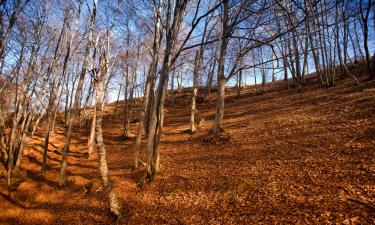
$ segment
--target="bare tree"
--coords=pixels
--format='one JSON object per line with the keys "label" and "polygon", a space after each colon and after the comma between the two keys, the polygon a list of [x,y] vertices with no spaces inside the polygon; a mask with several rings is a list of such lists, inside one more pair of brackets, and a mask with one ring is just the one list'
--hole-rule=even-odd
{"label": "bare tree", "polygon": [[88,59],[93,39],[93,31],[95,23],[96,14],[97,0],[93,0],[93,7],[90,20],[89,26],[89,30],[87,38],[87,43],[85,52],[82,64],[82,69],[80,75],[75,97],[74,105],[69,116],[69,125],[66,136],[65,143],[63,150],[63,157],[61,163],[60,175],[59,180],[59,186],[64,185],[66,181],[66,177],[67,161],[69,151],[69,147],[74,127],[74,121],[81,104],[82,89],[86,73]]}

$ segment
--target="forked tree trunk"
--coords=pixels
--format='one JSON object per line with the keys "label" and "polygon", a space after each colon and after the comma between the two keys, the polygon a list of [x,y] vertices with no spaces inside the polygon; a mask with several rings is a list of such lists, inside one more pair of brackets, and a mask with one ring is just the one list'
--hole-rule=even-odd
{"label": "forked tree trunk", "polygon": [[142,107],[140,111],[139,121],[133,154],[134,154],[134,168],[138,168],[139,156],[139,150],[141,142],[143,128],[148,129],[148,126],[145,125],[148,124],[148,120],[145,122],[145,118],[147,111],[150,111],[150,102],[152,102],[153,94],[153,86],[157,71],[157,66],[159,55],[160,50],[161,32],[161,20],[159,14],[163,1],[161,0],[159,6],[155,6],[155,14],[157,18],[155,25],[155,31],[153,47],[153,52],[152,59],[147,77],[145,89],[145,94],[144,94]]}
{"label": "forked tree trunk", "polygon": [[177,1],[174,7],[174,13],[171,18],[172,5],[172,1],[170,0],[168,2],[168,11],[167,15],[168,19],[167,24],[168,28],[166,34],[166,44],[164,54],[163,62],[160,74],[158,89],[156,95],[155,101],[151,115],[152,115],[149,127],[147,147],[148,153],[148,160],[146,177],[149,181],[153,180],[155,176],[159,169],[159,149],[158,147],[162,130],[162,116],[164,107],[164,103],[167,85],[168,85],[168,77],[170,70],[172,61],[171,57],[175,44],[177,38],[177,34],[179,30],[181,24],[183,12],[184,12],[187,4],[186,0]]}
{"label": "forked tree trunk", "polygon": [[151,79],[154,79],[155,74],[156,75],[157,60],[155,57],[155,62],[153,58],[153,60],[150,67],[149,72],[146,83],[145,92],[143,99],[143,103],[140,112],[139,122],[137,132],[134,149],[133,151],[134,157],[134,168],[138,168],[139,156],[139,150],[141,142],[143,128],[145,124],[145,117],[146,113],[149,103],[151,94],[150,93],[154,90],[151,90],[151,86],[152,82]]}

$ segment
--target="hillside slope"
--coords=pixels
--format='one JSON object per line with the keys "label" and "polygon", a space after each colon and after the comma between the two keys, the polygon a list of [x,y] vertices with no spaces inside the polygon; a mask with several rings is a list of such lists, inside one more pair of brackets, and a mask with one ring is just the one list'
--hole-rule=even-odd
{"label": "hillside slope", "polygon": [[[218,138],[206,142],[207,131],[213,123],[215,108],[214,101],[210,106],[198,104],[199,116],[205,120],[198,133],[191,135],[184,131],[189,128],[188,102],[182,97],[176,99],[176,107],[172,108],[168,100],[164,132],[161,143],[161,172],[154,182],[139,189],[135,184],[142,171],[131,171],[133,140],[122,139],[122,120],[120,107],[116,121],[112,120],[113,106],[107,108],[104,122],[105,140],[111,178],[116,192],[123,206],[123,215],[117,222],[122,224],[197,224],[320,223],[371,224],[375,222],[375,82],[364,81],[358,86],[353,86],[353,80],[345,79],[338,82],[335,87],[320,90],[312,79],[304,88],[287,90],[286,83],[280,81],[266,86],[263,95],[255,95],[254,87],[245,87],[239,100],[234,97],[235,93],[228,92],[226,100],[224,122],[225,133]],[[90,160],[86,159],[87,129],[76,130],[72,144],[68,169],[70,178],[67,187],[58,188],[58,174],[64,138],[64,128],[59,127],[51,142],[48,158],[48,171],[45,178],[40,174],[43,130],[39,130],[39,136],[29,142],[22,164],[27,181],[22,183],[15,192],[13,200],[7,197],[6,180],[0,178],[0,223],[30,224],[39,223],[68,223],[87,224],[91,223],[106,224],[115,222],[109,214],[109,206],[105,193],[99,187],[87,194],[85,188],[99,176],[97,156]],[[135,133],[136,124],[132,124],[132,132]],[[146,153],[142,152],[143,160]]]}

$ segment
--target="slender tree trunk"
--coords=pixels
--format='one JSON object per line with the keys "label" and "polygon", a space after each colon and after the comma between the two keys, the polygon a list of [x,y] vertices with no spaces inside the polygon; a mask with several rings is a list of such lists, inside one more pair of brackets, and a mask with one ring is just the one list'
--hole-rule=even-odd
{"label": "slender tree trunk", "polygon": [[110,179],[108,175],[108,166],[106,158],[106,152],[104,143],[103,139],[102,122],[102,109],[103,105],[102,102],[104,98],[104,94],[102,81],[98,79],[97,83],[96,94],[97,103],[96,101],[96,115],[97,115],[95,128],[96,132],[96,144],[98,149],[99,163],[99,168],[105,189],[107,193],[109,198],[111,211],[116,215],[120,216],[121,207],[118,201],[115,193],[112,188],[112,184]]}
{"label": "slender tree trunk", "polygon": [[56,106],[53,113],[53,118],[51,130],[51,135],[54,135],[55,133],[55,127],[57,115],[58,110],[59,112],[59,107],[62,97],[62,89],[61,87],[59,98]]}
{"label": "slender tree trunk", "polygon": [[93,116],[91,126],[88,142],[88,158],[91,158],[93,151],[94,153],[95,145],[95,137],[96,121],[96,108],[94,108]]}
{"label": "slender tree trunk", "polygon": [[[204,102],[206,102],[208,97],[209,97],[211,90],[212,86],[212,82],[213,78],[216,65],[216,59],[214,58],[212,63],[211,63],[206,84],[206,88],[204,98]],[[215,57],[215,56],[216,55],[212,56]]]}
{"label": "slender tree trunk", "polygon": [[[56,77],[54,77],[52,82],[48,105],[47,108],[47,112],[46,119],[47,117],[45,132],[45,139],[43,153],[42,169],[41,171],[44,176],[45,174],[46,166],[46,162],[48,150],[50,132],[52,127],[53,114],[56,97],[55,88],[56,82]],[[60,46],[65,30],[67,19],[65,16],[59,37],[56,46],[53,59],[50,64],[48,70],[48,76],[53,75],[54,73],[55,65],[57,61],[58,51],[59,53]],[[62,77],[60,77],[58,83],[57,81],[59,87],[60,84],[60,80],[62,80]]]}
{"label": "slender tree trunk", "polygon": [[358,8],[358,1],[356,0],[355,2],[355,6],[356,10],[354,14],[353,23],[353,27],[355,36],[356,44],[358,50],[360,54],[361,59],[364,60],[364,55],[361,48],[360,40],[357,28],[358,13],[359,15]]}
{"label": "slender tree trunk", "polygon": [[119,99],[122,87],[122,86],[121,82],[120,85],[117,97],[116,103],[114,109],[113,117],[113,121],[115,121],[117,115],[117,111]]}
{"label": "slender tree trunk", "polygon": [[161,31],[161,21],[160,14],[161,8],[163,4],[163,0],[161,0],[158,5],[154,5],[154,13],[156,17],[155,27],[154,28],[155,32],[153,44],[153,52],[152,59],[148,73],[145,88],[145,94],[144,94],[142,107],[140,111],[138,129],[133,152],[134,154],[134,167],[137,168],[139,160],[139,150],[141,142],[142,136],[143,127],[145,127],[146,132],[148,133],[149,126],[148,128],[150,109],[151,109],[150,104],[152,102],[153,96],[154,81],[156,76],[160,49],[160,43],[162,38]]}
{"label": "slender tree trunk", "polygon": [[367,72],[371,78],[374,78],[375,75],[373,71],[371,71],[370,56],[371,58],[368,45],[368,20],[369,14],[371,7],[371,0],[369,0],[366,7],[366,11],[363,11],[363,5],[362,0],[360,0],[360,8],[361,16],[363,24],[363,44],[365,51],[366,58]]}
{"label": "slender tree trunk", "polygon": [[166,43],[162,67],[160,73],[159,83],[154,105],[153,106],[152,115],[149,127],[147,147],[148,153],[148,158],[147,171],[146,176],[147,180],[152,181],[159,169],[159,149],[158,147],[162,130],[162,116],[164,108],[164,103],[167,85],[168,85],[168,75],[170,71],[172,60],[171,56],[173,51],[179,30],[182,20],[182,16],[185,10],[187,3],[185,0],[177,1],[174,7],[174,13],[171,17],[172,7],[172,1],[168,0],[168,5],[167,16],[168,20],[167,22]]}
{"label": "slender tree trunk", "polygon": [[[238,74],[238,78],[237,91],[237,98],[240,98],[241,92],[241,90],[242,86],[241,88],[242,82],[242,71],[243,71],[241,68]],[[273,77],[273,82],[274,80],[274,75]]]}
{"label": "slender tree trunk", "polygon": [[74,126],[74,121],[81,104],[80,102],[82,93],[82,89],[86,72],[87,64],[90,51],[92,45],[94,24],[95,26],[96,10],[97,0],[93,0],[93,11],[91,16],[90,21],[88,36],[88,40],[85,51],[82,68],[76,93],[75,98],[74,106],[69,116],[69,127],[67,133],[63,150],[63,155],[61,163],[60,175],[59,180],[60,187],[66,183],[66,177],[67,161],[70,143],[73,132]]}
{"label": "slender tree trunk", "polygon": [[192,99],[191,108],[190,125],[190,129],[191,133],[195,133],[196,131],[195,117],[196,111],[196,98],[198,90],[198,78],[200,67],[200,54],[198,49],[196,52],[195,59],[193,77],[193,88]]}
{"label": "slender tree trunk", "polygon": [[170,88],[171,96],[171,102],[173,108],[175,104],[174,99],[174,83],[175,75],[175,71],[173,71],[171,79],[171,84]]}

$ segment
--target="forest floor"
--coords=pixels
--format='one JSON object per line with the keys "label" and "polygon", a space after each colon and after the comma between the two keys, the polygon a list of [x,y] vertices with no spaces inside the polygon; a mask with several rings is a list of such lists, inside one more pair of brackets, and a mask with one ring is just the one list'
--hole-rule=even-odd
{"label": "forest floor", "polygon": [[[242,88],[241,98],[235,98],[235,90],[231,88],[227,95],[225,106],[224,126],[225,132],[217,138],[207,141],[207,133],[213,122],[215,111],[214,92],[209,106],[202,103],[198,104],[199,117],[206,120],[195,135],[185,131],[189,128],[189,96],[185,93],[177,94],[175,108],[168,99],[164,133],[160,144],[161,170],[153,182],[140,188],[135,185],[142,171],[131,170],[133,139],[123,139],[122,106],[119,105],[117,118],[113,120],[113,104],[106,108],[104,122],[104,137],[110,174],[114,189],[122,205],[122,216],[117,221],[111,216],[108,201],[104,189],[97,188],[86,194],[86,188],[90,182],[100,177],[97,154],[91,159],[86,159],[87,143],[87,128],[77,129],[74,134],[68,165],[69,180],[65,187],[58,187],[58,178],[65,128],[59,126],[50,142],[47,164],[48,170],[44,178],[41,174],[41,155],[43,143],[43,125],[34,139],[29,140],[21,167],[21,174],[26,178],[13,193],[13,197],[9,199],[4,176],[0,181],[0,223],[5,224],[234,224],[310,224],[375,224],[375,81],[363,81],[356,87],[350,78],[337,81],[336,86],[320,90],[315,79],[310,79],[304,87],[287,89],[287,82],[280,81],[265,85],[264,94],[256,95],[254,85]],[[131,128],[134,135],[136,127],[134,122]],[[139,113],[133,113],[135,123]],[[141,153],[145,162],[145,152]],[[145,139],[142,144],[145,150]]]}

